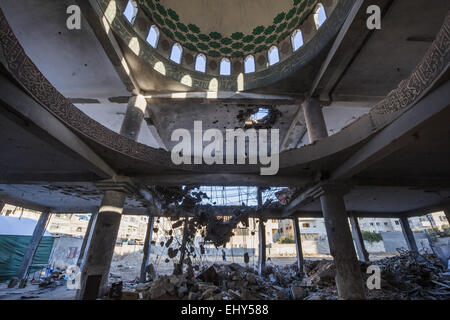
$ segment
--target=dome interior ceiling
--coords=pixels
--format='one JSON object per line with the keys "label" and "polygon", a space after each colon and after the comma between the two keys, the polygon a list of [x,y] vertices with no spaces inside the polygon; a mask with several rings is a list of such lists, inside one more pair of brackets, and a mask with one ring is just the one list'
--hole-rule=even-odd
{"label": "dome interior ceiling", "polygon": [[160,28],[168,37],[188,48],[214,57],[225,56],[237,57],[264,50],[284,39],[307,18],[318,2],[317,0],[215,0],[137,0],[138,4],[144,11]]}

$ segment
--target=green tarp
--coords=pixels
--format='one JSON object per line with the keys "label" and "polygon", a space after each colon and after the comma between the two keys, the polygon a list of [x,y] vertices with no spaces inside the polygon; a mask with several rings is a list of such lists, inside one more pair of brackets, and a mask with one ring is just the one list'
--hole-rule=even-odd
{"label": "green tarp", "polygon": [[[0,235],[0,282],[8,281],[11,277],[15,276],[18,269],[22,261],[23,256],[30,240],[31,240],[31,236],[14,235]],[[48,264],[53,245],[54,237],[44,236],[41,240],[33,261],[31,265],[37,265]],[[32,267],[30,273],[38,270],[40,267]]]}

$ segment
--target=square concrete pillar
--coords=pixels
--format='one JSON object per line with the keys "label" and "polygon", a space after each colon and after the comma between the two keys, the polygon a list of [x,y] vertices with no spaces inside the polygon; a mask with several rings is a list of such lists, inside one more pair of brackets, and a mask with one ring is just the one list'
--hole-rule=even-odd
{"label": "square concrete pillar", "polygon": [[299,274],[303,274],[304,270],[304,260],[302,248],[301,237],[299,222],[297,218],[293,218],[294,230],[294,234],[296,243],[297,263]]}
{"label": "square concrete pillar", "polygon": [[152,237],[154,225],[154,219],[151,215],[148,222],[145,239],[143,251],[143,260],[141,265],[140,276],[140,282],[143,283],[146,281],[146,270],[149,263],[150,256],[151,252],[151,247]]}
{"label": "square concrete pillar", "polygon": [[89,240],[92,235],[92,225],[95,224],[95,221],[97,218],[98,213],[96,212],[92,214],[91,214],[86,231],[85,233],[80,251],[77,262],[77,266],[81,266],[85,256],[86,247]]}

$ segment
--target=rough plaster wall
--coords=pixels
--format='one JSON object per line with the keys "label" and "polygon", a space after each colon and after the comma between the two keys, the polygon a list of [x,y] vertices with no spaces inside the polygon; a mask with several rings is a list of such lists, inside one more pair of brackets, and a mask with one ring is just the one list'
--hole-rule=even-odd
{"label": "rough plaster wall", "polygon": [[[125,114],[127,106],[126,104],[110,103],[102,103],[100,104],[76,104],[77,107],[87,115],[103,125],[114,132],[119,133]],[[155,148],[161,147],[150,131],[145,120],[142,123],[140,132],[138,138],[138,142],[149,146]]]}
{"label": "rough plaster wall", "polygon": [[329,244],[328,243],[328,237],[327,239],[326,235],[320,235],[319,238],[317,245],[318,245],[318,253],[323,254],[330,254]]}
{"label": "rough plaster wall", "polygon": [[[407,249],[407,245],[402,232],[380,232],[382,237],[386,251],[387,252],[396,252],[398,247],[399,248]],[[431,253],[432,251],[425,233],[414,233],[415,240],[417,245],[420,252],[426,252]]]}

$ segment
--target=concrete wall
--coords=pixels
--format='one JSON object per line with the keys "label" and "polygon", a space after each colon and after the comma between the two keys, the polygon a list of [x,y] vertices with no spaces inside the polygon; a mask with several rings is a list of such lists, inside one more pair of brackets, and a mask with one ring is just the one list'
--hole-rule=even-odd
{"label": "concrete wall", "polygon": [[[61,237],[56,237],[54,241],[54,245],[52,253],[50,260],[50,265],[56,268],[64,269],[69,266],[76,265],[80,250],[83,239],[81,238],[77,238],[69,236],[59,236]],[[69,256],[70,250],[75,250],[75,256]],[[75,248],[77,249],[70,249]]]}
{"label": "concrete wall", "polygon": [[436,254],[447,267],[448,263],[449,259],[450,261],[450,237],[446,237],[444,238],[439,238],[434,242],[432,244],[434,251]]}
{"label": "concrete wall", "polygon": [[[122,246],[118,246],[116,245],[114,250],[114,254],[119,256],[128,254],[133,253],[139,251],[143,251],[143,245],[129,245],[125,243],[123,243]],[[152,246],[152,254],[154,251],[154,246]]]}

